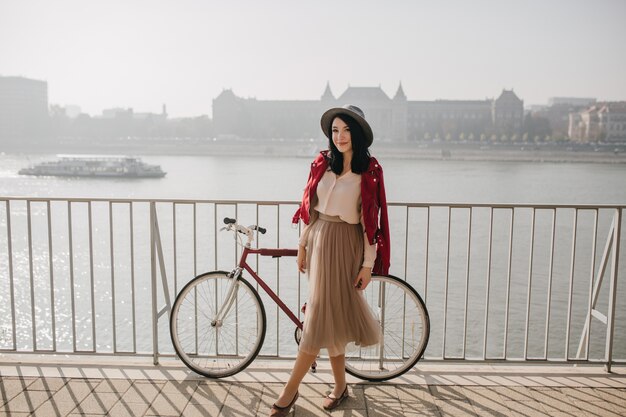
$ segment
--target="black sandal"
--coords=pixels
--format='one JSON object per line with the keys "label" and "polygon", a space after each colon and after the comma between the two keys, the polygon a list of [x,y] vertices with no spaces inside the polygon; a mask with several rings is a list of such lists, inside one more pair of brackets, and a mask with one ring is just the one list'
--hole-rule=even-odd
{"label": "black sandal", "polygon": [[296,392],[296,393],[290,404],[284,407],[277,406],[275,403],[272,405],[269,416],[272,417],[284,417],[288,415],[290,413],[291,409],[294,405],[299,396],[299,392]]}
{"label": "black sandal", "polygon": [[325,399],[323,403],[323,408],[328,411],[332,410],[338,407],[345,399],[349,397],[348,392],[348,387],[346,384],[346,387],[343,393],[337,398],[335,398],[331,397],[332,393],[328,395]]}

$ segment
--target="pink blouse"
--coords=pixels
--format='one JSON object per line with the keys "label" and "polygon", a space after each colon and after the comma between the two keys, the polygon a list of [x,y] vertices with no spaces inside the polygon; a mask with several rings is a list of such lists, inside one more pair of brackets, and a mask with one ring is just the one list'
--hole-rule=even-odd
{"label": "pink blouse", "polygon": [[[339,177],[331,171],[327,171],[321,178],[317,188],[317,193],[318,203],[313,209],[321,213],[332,216],[338,216],[347,223],[352,224],[356,224],[361,223],[364,235],[365,235],[365,227],[361,210],[361,175],[349,171]],[[376,256],[376,244],[370,245],[366,236],[364,236],[364,260],[362,266],[372,268],[374,264]],[[313,222],[312,222],[303,229],[299,242],[300,246],[306,246],[306,241],[308,238],[308,231]]]}

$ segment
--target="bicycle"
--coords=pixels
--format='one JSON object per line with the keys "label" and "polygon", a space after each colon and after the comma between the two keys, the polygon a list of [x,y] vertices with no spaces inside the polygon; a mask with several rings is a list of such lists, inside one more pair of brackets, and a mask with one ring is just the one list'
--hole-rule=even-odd
{"label": "bicycle", "polygon": [[[296,326],[295,333],[296,344],[300,341],[303,324],[298,318],[247,263],[247,256],[255,254],[274,257],[297,256],[297,249],[283,249],[251,248],[255,231],[264,234],[267,230],[256,225],[246,227],[238,224],[235,219],[224,218],[226,226],[220,229],[234,232],[235,240],[244,248],[238,264],[231,272],[217,271],[202,273],[185,285],[175,299],[170,316],[170,332],[173,345],[179,358],[194,372],[212,378],[220,378],[233,375],[245,369],[257,356],[262,346],[266,331],[266,316],[264,306],[257,291],[242,275],[245,270],[274,301]],[[346,371],[353,376],[370,381],[383,381],[402,375],[413,367],[422,356],[428,342],[430,330],[429,316],[425,304],[419,295],[410,285],[398,278],[390,275],[373,275],[370,283],[363,294],[379,321],[383,330],[381,343],[370,347],[363,348],[356,346],[346,350]],[[245,235],[248,241],[244,244],[239,234]]]}

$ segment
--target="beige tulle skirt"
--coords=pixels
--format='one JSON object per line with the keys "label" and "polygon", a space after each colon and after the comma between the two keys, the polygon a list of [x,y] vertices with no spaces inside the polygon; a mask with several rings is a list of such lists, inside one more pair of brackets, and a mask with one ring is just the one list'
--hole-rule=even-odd
{"label": "beige tulle skirt", "polygon": [[354,287],[354,281],[357,276],[363,261],[363,232],[361,224],[351,224],[344,222],[338,217],[316,213],[318,218],[307,230],[307,265],[309,294],[304,319],[304,327],[299,349],[305,353],[316,354],[323,348],[327,349],[330,357],[344,354],[348,344],[352,343],[364,347],[376,344],[380,339],[381,327],[366,302],[362,292]]}

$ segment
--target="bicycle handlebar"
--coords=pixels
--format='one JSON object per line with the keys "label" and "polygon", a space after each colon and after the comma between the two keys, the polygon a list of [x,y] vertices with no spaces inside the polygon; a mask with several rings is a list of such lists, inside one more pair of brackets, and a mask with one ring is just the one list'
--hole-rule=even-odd
{"label": "bicycle handlebar", "polygon": [[243,229],[256,230],[262,234],[265,234],[267,230],[264,228],[256,225],[252,225],[247,228],[243,226],[239,225],[237,225],[237,220],[232,218],[225,217],[223,221],[224,221],[224,224],[229,225],[233,224],[238,226],[237,227],[238,231],[239,231],[243,233],[247,232],[245,231],[240,230]]}

